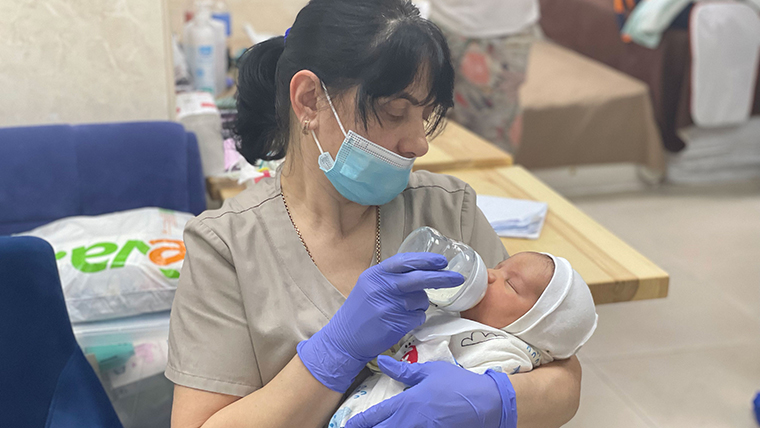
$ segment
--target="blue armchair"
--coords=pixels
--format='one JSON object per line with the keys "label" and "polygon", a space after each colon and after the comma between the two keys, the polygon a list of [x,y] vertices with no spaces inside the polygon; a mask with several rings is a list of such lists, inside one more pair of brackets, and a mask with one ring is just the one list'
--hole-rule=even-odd
{"label": "blue armchair", "polygon": [[194,134],[186,132],[180,124],[168,121],[82,125],[60,125],[8,128],[0,129],[0,236],[26,231],[60,218],[79,215],[93,215],[151,206],[199,214],[206,208],[205,187],[197,141]]}
{"label": "blue armchair", "polygon": [[0,237],[0,345],[0,427],[29,428],[122,428],[121,424],[100,382],[75,341],[64,301],[52,247],[44,240],[32,237]]}

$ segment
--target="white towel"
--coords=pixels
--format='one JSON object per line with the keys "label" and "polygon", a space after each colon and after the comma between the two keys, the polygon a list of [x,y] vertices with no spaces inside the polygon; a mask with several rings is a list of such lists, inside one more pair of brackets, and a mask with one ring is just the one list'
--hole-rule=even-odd
{"label": "white towel", "polygon": [[553,259],[555,266],[554,274],[549,284],[534,306],[527,313],[503,330],[514,335],[555,359],[564,359],[574,355],[581,346],[586,343],[596,329],[598,317],[596,313],[593,298],[587,285],[580,275],[574,270],[566,259],[548,254]]}
{"label": "white towel", "polygon": [[544,202],[499,197],[483,195],[478,195],[477,202],[478,206],[499,236],[514,238],[539,239],[548,210],[548,204]]}
{"label": "white towel", "polygon": [[746,122],[750,115],[760,59],[760,18],[753,8],[745,4],[729,2],[699,3],[692,12],[691,37],[693,58],[692,73],[692,95],[691,112],[695,123],[702,127],[714,127],[734,125]]}

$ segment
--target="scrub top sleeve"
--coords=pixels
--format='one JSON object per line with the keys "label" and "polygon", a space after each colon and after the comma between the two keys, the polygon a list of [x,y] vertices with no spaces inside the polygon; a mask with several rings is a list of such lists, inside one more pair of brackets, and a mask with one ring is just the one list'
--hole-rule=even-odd
{"label": "scrub top sleeve", "polygon": [[466,184],[462,210],[461,222],[463,242],[476,250],[483,260],[488,268],[493,268],[499,263],[509,257],[507,252],[500,239],[482,212],[477,205],[477,196],[475,190]]}
{"label": "scrub top sleeve", "polygon": [[169,356],[165,376],[176,384],[201,390],[236,396],[245,396],[260,388],[262,383],[254,351],[235,268],[228,247],[211,228],[197,218],[188,223],[184,233],[186,253],[171,314],[169,342]]}

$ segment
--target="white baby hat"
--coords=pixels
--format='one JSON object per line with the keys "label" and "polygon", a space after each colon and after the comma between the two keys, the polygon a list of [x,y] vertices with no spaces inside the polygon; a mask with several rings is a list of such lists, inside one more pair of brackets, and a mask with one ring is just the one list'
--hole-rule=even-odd
{"label": "white baby hat", "polygon": [[593,298],[587,285],[580,275],[574,270],[566,259],[545,253],[553,259],[555,268],[551,281],[533,307],[521,317],[503,330],[520,338],[553,359],[565,359],[575,354],[582,345],[586,343],[596,329],[598,317],[596,313]]}

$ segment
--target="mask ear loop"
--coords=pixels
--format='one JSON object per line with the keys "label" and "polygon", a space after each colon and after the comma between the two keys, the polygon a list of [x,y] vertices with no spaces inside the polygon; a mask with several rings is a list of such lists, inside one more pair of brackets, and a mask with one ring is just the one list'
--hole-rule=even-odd
{"label": "mask ear loop", "polygon": [[320,154],[324,154],[325,153],[316,135],[314,130],[311,130],[311,133],[317,145],[319,150],[320,150]]}
{"label": "mask ear loop", "polygon": [[[318,158],[318,164],[323,171],[328,172],[334,165],[334,160],[329,153],[324,151],[318,139],[314,130],[312,128],[311,134],[320,151],[320,155]],[[324,83],[320,80],[321,85],[324,91],[332,111],[341,130],[345,137],[349,137],[341,122]]]}
{"label": "mask ear loop", "polygon": [[344,128],[334,106],[330,96],[324,83],[320,79],[320,82],[324,91],[329,104],[334,115],[345,138],[346,136],[347,138],[347,133]]}

